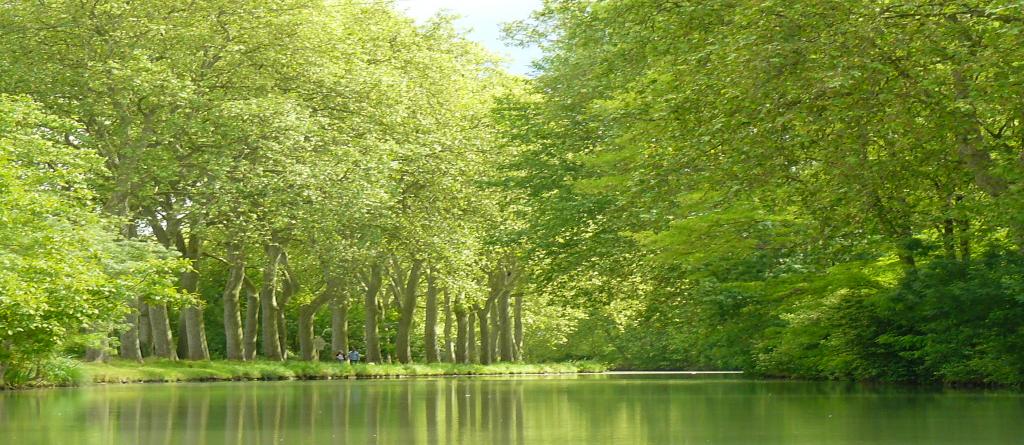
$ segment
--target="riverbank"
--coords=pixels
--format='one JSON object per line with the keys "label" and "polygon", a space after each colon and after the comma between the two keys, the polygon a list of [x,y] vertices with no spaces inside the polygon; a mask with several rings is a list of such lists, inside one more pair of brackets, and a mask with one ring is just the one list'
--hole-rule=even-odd
{"label": "riverbank", "polygon": [[607,371],[607,366],[592,362],[533,364],[502,363],[489,365],[436,363],[432,364],[364,364],[350,365],[331,362],[313,362],[291,361],[284,362],[262,361],[243,362],[227,361],[210,361],[200,362],[153,360],[141,364],[133,362],[116,360],[108,363],[81,363],[60,373],[61,378],[38,381],[28,386],[83,386],[96,384],[266,380],[319,380],[357,378],[385,378],[431,376],[462,376],[593,373]]}

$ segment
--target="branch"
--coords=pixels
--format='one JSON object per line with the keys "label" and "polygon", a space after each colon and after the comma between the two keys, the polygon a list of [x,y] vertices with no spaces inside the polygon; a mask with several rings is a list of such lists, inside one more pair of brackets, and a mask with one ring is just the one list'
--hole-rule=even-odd
{"label": "branch", "polygon": [[[243,279],[243,283],[248,291],[257,292],[258,288],[244,272],[242,275]],[[213,259],[226,265],[231,266],[231,263],[225,259],[209,253],[203,252],[203,256],[207,258]]]}

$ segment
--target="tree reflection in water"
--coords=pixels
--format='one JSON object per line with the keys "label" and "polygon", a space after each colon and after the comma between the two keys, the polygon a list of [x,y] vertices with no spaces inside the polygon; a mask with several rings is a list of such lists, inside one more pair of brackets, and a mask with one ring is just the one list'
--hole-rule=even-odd
{"label": "tree reflection in water", "polygon": [[0,393],[0,443],[24,445],[127,444],[168,445],[389,444],[418,445],[621,443],[836,443],[1013,443],[1024,435],[1024,425],[1011,420],[1024,417],[1024,398],[1020,394],[1000,395],[787,382],[652,380],[620,378],[561,378],[546,379],[454,378],[360,381],[137,385]]}

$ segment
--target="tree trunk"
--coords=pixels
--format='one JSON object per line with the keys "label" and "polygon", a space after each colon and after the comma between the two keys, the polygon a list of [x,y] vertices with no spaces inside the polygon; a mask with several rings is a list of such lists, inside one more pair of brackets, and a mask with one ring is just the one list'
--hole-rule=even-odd
{"label": "tree trunk", "polygon": [[960,228],[960,237],[959,242],[961,255],[961,259],[964,263],[968,263],[971,258],[971,253],[970,222],[967,220],[959,220],[958,224]]}
{"label": "tree trunk", "polygon": [[466,359],[468,363],[478,363],[477,345],[475,323],[476,318],[473,311],[464,311],[464,315],[466,319],[466,327],[467,331],[466,336]]}
{"label": "tree trunk", "polygon": [[281,259],[281,263],[284,273],[284,280],[280,297],[277,301],[278,310],[276,320],[278,327],[278,339],[280,343],[280,348],[283,360],[288,358],[288,334],[285,311],[287,305],[294,296],[298,293],[299,287],[297,278],[291,268],[288,259],[288,255],[286,251],[282,251]]}
{"label": "tree trunk", "polygon": [[309,310],[305,307],[301,307],[299,311],[297,335],[299,339],[300,355],[302,361],[317,361],[319,358],[316,352],[313,344],[315,335],[313,325],[316,310]]}
{"label": "tree trunk", "polygon": [[126,316],[125,320],[130,328],[120,335],[120,341],[119,354],[122,359],[135,361],[141,363],[142,361],[142,355],[139,338],[140,317],[137,308],[142,304],[141,300],[137,298],[134,307]]}
{"label": "tree trunk", "polygon": [[259,291],[248,279],[243,280],[246,293],[246,307],[245,324],[243,330],[243,348],[244,360],[250,361],[256,359],[257,349],[257,341],[259,326],[258,320],[260,309],[260,296]]}
{"label": "tree trunk", "polygon": [[177,360],[178,358],[175,342],[172,333],[167,307],[163,304],[149,304],[149,317],[151,330],[153,341],[153,354],[158,357],[170,360]]}
{"label": "tree trunk", "polygon": [[497,299],[495,302],[490,305],[491,309],[489,318],[490,326],[489,336],[490,346],[489,350],[491,363],[500,361],[498,343],[498,339],[500,332],[498,308]]}
{"label": "tree trunk", "polygon": [[226,359],[231,360],[245,360],[242,344],[242,333],[240,309],[240,295],[243,287],[245,275],[245,266],[241,246],[236,243],[229,243],[227,247],[228,251],[229,274],[223,295],[223,318],[226,347]]}
{"label": "tree trunk", "polygon": [[887,234],[894,240],[897,255],[903,267],[904,273],[908,276],[915,275],[917,271],[914,251],[910,248],[914,243],[913,232],[909,225],[897,218],[894,218],[884,202],[881,195],[875,190],[870,190],[871,208]]}
{"label": "tree trunk", "polygon": [[[118,219],[128,220],[131,209],[130,201],[131,185],[126,177],[119,177],[115,184],[115,188],[104,204],[102,211]],[[138,315],[132,309],[125,319],[130,329],[120,335],[121,345],[120,352],[123,357],[141,362],[141,356],[138,343]],[[87,348],[84,360],[91,362],[105,362],[109,359],[107,349],[109,343],[108,332],[103,332],[102,347],[97,349]],[[119,229],[120,235],[126,239],[132,238],[135,234],[134,225],[130,223],[125,223]]]}
{"label": "tree trunk", "polygon": [[109,358],[107,351],[109,344],[109,339],[105,337],[101,341],[100,348],[87,348],[85,354],[84,361],[89,362],[107,362]]}
{"label": "tree trunk", "polygon": [[945,218],[942,225],[941,236],[944,252],[948,260],[952,261],[956,261],[956,254],[954,226],[954,220],[951,218]]}
{"label": "tree trunk", "polygon": [[[170,360],[177,360],[179,356],[178,352],[179,348],[175,340],[171,326],[170,315],[166,304],[149,304],[149,316],[153,354],[158,357]],[[169,232],[157,217],[155,212],[151,211],[147,213],[151,229],[160,243],[169,249],[179,247],[175,241],[179,239],[177,231],[170,223],[173,219],[166,221],[173,229]],[[179,248],[179,253],[186,249]],[[179,340],[184,339],[179,335]]]}
{"label": "tree trunk", "polygon": [[278,309],[276,313],[276,320],[278,337],[278,341],[282,359],[287,360],[289,355],[288,346],[288,336],[287,323],[285,311],[285,300],[290,300],[290,298],[281,298],[278,302]]}
{"label": "tree trunk", "polygon": [[336,299],[339,293],[339,284],[330,282],[329,280],[327,287],[319,296],[309,303],[299,308],[298,333],[300,344],[300,351],[302,360],[309,361],[313,361],[317,358],[316,349],[314,345],[314,322],[317,311],[325,304],[334,299]]}
{"label": "tree trunk", "polygon": [[382,284],[382,267],[378,264],[374,264],[371,268],[370,276],[365,281],[365,292],[364,296],[365,312],[364,333],[367,361],[373,363],[382,363],[382,359],[379,340],[377,322],[377,297]]}
{"label": "tree trunk", "polygon": [[[205,325],[201,308],[197,306],[183,308],[182,315],[185,321],[185,325],[187,340],[188,353],[187,357],[191,360],[209,360],[209,355],[205,332]],[[183,255],[190,263],[190,268],[180,276],[180,287],[185,292],[197,295],[199,283],[198,265],[202,249],[202,240],[193,234],[189,236],[187,241],[183,244],[185,248]]]}
{"label": "tree trunk", "polygon": [[349,296],[344,292],[340,292],[331,303],[332,320],[331,325],[332,334],[331,343],[331,350],[335,353],[340,352],[347,353],[349,350],[348,335],[348,316]]}
{"label": "tree trunk", "polygon": [[149,305],[140,299],[139,306],[139,320],[138,324],[139,330],[139,335],[140,351],[143,357],[153,356],[151,324],[149,314]]}
{"label": "tree trunk", "polygon": [[482,306],[476,306],[475,310],[478,320],[480,335],[479,341],[480,363],[489,365],[498,359],[498,337],[501,330],[498,323],[499,318],[498,311],[498,301],[507,286],[509,275],[502,267],[488,273],[488,297]]}
{"label": "tree trunk", "polygon": [[486,365],[492,363],[492,344],[490,340],[490,335],[488,315],[490,311],[489,307],[486,305],[476,309],[477,321],[479,328],[479,341],[480,345],[479,350],[479,362]]}
{"label": "tree trunk", "polygon": [[444,289],[444,331],[443,329],[444,343],[443,355],[442,359],[446,362],[451,363],[456,362],[455,356],[454,345],[452,335],[454,322],[451,304],[451,299],[449,289]]}
{"label": "tree trunk", "polygon": [[190,360],[209,360],[209,353],[207,348],[204,323],[202,309],[195,307],[188,307],[183,309],[182,315],[186,320],[186,329],[188,345],[188,356]]}
{"label": "tree trunk", "polygon": [[438,300],[439,289],[437,287],[435,271],[429,271],[427,277],[427,287],[425,312],[426,312],[424,331],[424,339],[425,357],[427,363],[435,363],[439,361],[437,343]]}
{"label": "tree trunk", "polygon": [[454,362],[463,364],[471,362],[468,353],[470,351],[469,334],[469,322],[466,310],[458,303],[461,303],[461,298],[457,296],[456,303],[454,310],[457,327],[454,354]]}
{"label": "tree trunk", "polygon": [[414,260],[406,283],[402,292],[402,305],[395,346],[398,359],[401,363],[411,363],[411,345],[410,340],[412,327],[414,319],[417,296],[416,292],[423,263],[422,260]]}
{"label": "tree trunk", "polygon": [[965,106],[957,107],[961,110],[960,127],[957,131],[957,154],[962,162],[973,175],[975,184],[983,191],[994,198],[1003,194],[1010,187],[1005,179],[994,174],[994,163],[990,153],[983,148],[984,140],[981,123],[975,107],[969,105],[971,101],[971,86],[968,82],[969,75],[965,74],[963,69],[958,67],[952,70],[953,85],[957,101],[963,102]]}
{"label": "tree trunk", "polygon": [[[971,100],[973,86],[971,82],[971,77],[963,67],[956,67],[951,72],[956,100],[962,104],[955,109],[960,110],[959,127],[956,132],[957,152],[959,158],[973,176],[975,185],[994,199],[1001,197],[1008,191],[1020,186],[1018,182],[999,175],[999,166],[993,159],[990,152],[985,149],[985,141],[982,120],[978,114],[978,109]],[[1010,224],[1011,239],[1017,246],[1019,252],[1024,253],[1024,226],[1018,222]],[[976,55],[978,50],[976,41],[968,39],[961,42],[971,49],[972,55]],[[1021,153],[1020,162],[1024,165],[1024,153]]]}
{"label": "tree trunk", "polygon": [[517,292],[514,297],[514,301],[515,305],[514,310],[514,357],[515,361],[522,361],[523,359],[522,348],[523,350],[524,331],[522,315],[523,315],[523,295],[521,292]]}
{"label": "tree trunk", "polygon": [[177,314],[177,325],[176,323],[177,333],[176,352],[178,357],[186,360],[188,359],[187,328],[187,322],[184,316],[183,310],[179,310]]}
{"label": "tree trunk", "polygon": [[265,252],[267,263],[264,267],[260,295],[262,322],[262,336],[261,340],[263,354],[266,359],[279,361],[283,359],[279,341],[277,317],[278,307],[276,299],[277,271],[283,250],[280,245],[273,243],[265,245]]}
{"label": "tree trunk", "polygon": [[510,362],[515,360],[513,350],[513,332],[510,314],[510,293],[509,289],[504,289],[497,303],[499,333],[498,334],[498,342],[499,356],[501,361]]}
{"label": "tree trunk", "polygon": [[[154,212],[149,212],[150,226],[155,237],[165,246],[169,248],[175,248],[189,263],[189,269],[179,276],[179,288],[184,292],[196,294],[198,289],[199,279],[197,269],[201,256],[203,240],[194,231],[186,236],[182,229],[182,221],[169,207],[174,207],[168,202],[168,208],[164,209],[163,224]],[[188,307],[181,310],[179,317],[179,354],[191,360],[209,360],[209,354],[202,311],[201,307]]]}
{"label": "tree trunk", "polygon": [[398,294],[393,286],[386,286],[386,290],[383,286],[377,300],[377,326],[380,332],[382,359],[384,363],[392,363],[394,350],[394,337],[391,337],[390,327],[386,320],[392,307],[399,308]]}

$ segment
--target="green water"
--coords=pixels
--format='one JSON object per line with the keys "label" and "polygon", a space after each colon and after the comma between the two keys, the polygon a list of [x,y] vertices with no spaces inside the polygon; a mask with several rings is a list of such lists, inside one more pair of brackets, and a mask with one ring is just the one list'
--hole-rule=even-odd
{"label": "green water", "polygon": [[724,444],[1024,444],[1024,395],[1011,392],[972,392],[818,383],[768,382],[665,376],[582,376],[541,378],[453,378],[361,381],[136,385],[0,393],[0,444],[22,445],[125,444],[296,444]]}

